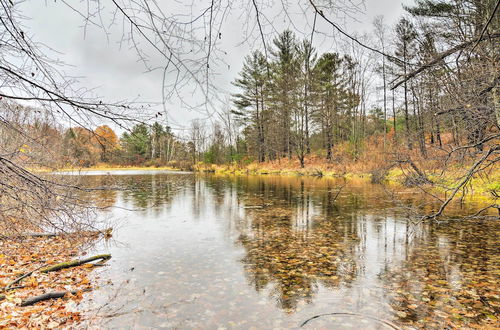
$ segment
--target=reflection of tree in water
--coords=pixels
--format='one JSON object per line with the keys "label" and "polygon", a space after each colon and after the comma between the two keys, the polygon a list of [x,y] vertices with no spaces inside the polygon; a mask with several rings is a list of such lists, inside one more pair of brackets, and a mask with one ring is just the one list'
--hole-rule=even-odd
{"label": "reflection of tree in water", "polygon": [[494,222],[481,223],[464,221],[439,224],[426,224],[425,234],[415,239],[414,244],[409,250],[407,259],[380,276],[389,292],[393,292],[391,304],[402,322],[410,326],[439,328],[458,328],[465,325],[472,327],[482,327],[495,324],[500,309],[498,283],[499,265],[499,224]]}
{"label": "reflection of tree in water", "polygon": [[169,204],[181,188],[186,185],[186,181],[190,179],[190,176],[182,175],[175,175],[169,174],[167,175],[159,174],[157,175],[145,175],[125,176],[119,180],[120,186],[123,190],[122,197],[125,203],[131,202],[135,208],[146,208],[154,210],[161,206]]}
{"label": "reflection of tree in water", "polygon": [[[90,188],[97,188],[97,190],[93,190],[88,194],[82,191],[80,198],[88,199],[93,202],[95,206],[104,210],[105,209],[113,206],[116,204],[117,196],[117,191],[114,189],[108,189],[115,186],[115,179],[110,176],[84,176],[84,186]],[[81,180],[83,178],[77,178]]]}
{"label": "reflection of tree in water", "polygon": [[[269,286],[272,286],[271,294],[275,297],[280,307],[290,312],[294,311],[300,301],[311,303],[319,285],[335,288],[343,284],[349,284],[354,280],[357,266],[353,254],[352,241],[357,239],[356,226],[347,226],[331,217],[319,216],[322,215],[334,215],[336,211],[333,201],[334,191],[328,188],[320,194],[313,194],[301,184],[297,186],[266,184],[262,181],[255,185],[248,185],[244,188],[254,187],[247,199],[248,204],[264,201],[268,204],[266,208],[254,210],[249,210],[247,218],[250,222],[246,229],[243,229],[238,241],[246,249],[246,254],[242,261],[250,283],[258,291],[262,291]],[[319,211],[315,204],[321,204]]]}

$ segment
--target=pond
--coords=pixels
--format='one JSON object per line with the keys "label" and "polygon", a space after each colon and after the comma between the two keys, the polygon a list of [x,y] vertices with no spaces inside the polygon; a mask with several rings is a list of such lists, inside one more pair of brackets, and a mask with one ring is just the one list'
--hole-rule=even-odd
{"label": "pond", "polygon": [[[95,192],[96,204],[104,209],[99,216],[115,223],[112,240],[100,244],[88,253],[112,253],[109,265],[94,272],[100,288],[86,295],[82,306],[88,310],[89,325],[120,328],[141,327],[206,329],[353,328],[386,329],[402,327],[442,328],[497,324],[499,301],[498,279],[500,274],[499,221],[457,221],[452,219],[440,222],[412,223],[411,208],[429,209],[433,202],[409,191],[389,191],[385,187],[360,181],[297,177],[197,175],[191,173],[123,171],[107,174],[102,172],[88,173],[81,179],[93,186],[116,185],[120,190]],[[476,205],[455,205],[451,212],[462,214],[472,212]]]}

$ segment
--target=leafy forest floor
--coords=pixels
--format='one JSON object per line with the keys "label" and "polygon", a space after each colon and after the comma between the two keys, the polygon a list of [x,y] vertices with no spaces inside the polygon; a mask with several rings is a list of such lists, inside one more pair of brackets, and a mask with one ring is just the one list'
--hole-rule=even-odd
{"label": "leafy forest floor", "polygon": [[[43,267],[70,260],[82,255],[82,241],[74,237],[57,237],[31,237],[20,240],[0,240],[0,263],[2,267],[0,274],[0,287],[4,288],[0,295],[0,328],[52,328],[71,327],[78,323],[82,317],[77,307],[82,298],[83,292],[92,290],[92,284],[89,274],[96,265],[86,264],[79,266],[46,273],[42,272]],[[62,298],[45,300],[30,306],[22,306],[23,302],[30,298],[50,292],[70,292]],[[13,285],[14,281],[23,275],[23,274],[34,272]]]}

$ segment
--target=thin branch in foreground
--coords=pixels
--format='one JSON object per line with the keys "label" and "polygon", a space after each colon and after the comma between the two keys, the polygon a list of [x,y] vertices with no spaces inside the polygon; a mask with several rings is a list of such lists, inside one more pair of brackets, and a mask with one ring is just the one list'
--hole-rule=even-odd
{"label": "thin branch in foreground", "polygon": [[320,314],[312,317],[303,322],[300,326],[300,327],[304,327],[307,323],[315,319],[325,316],[338,316],[343,317],[356,316],[373,320],[385,325],[392,329],[400,329],[399,327],[391,322],[384,320],[382,320],[372,316],[360,314],[359,313],[341,312],[337,312],[333,313],[330,313]]}
{"label": "thin branch in foreground", "polygon": [[500,145],[496,145],[491,148],[478,160],[474,163],[462,180],[453,191],[450,196],[446,199],[444,203],[442,203],[439,209],[436,213],[429,215],[423,216],[420,220],[434,219],[441,216],[448,204],[450,203],[461,188],[470,181],[473,176],[477,171],[477,169],[489,156],[497,151],[500,151]]}
{"label": "thin branch in foreground", "polygon": [[488,39],[495,39],[500,37],[500,33],[496,33],[486,36],[482,36],[465,42],[455,46],[439,54],[430,61],[404,76],[403,79],[396,83],[395,82],[399,79],[399,77],[392,81],[391,84],[395,83],[392,87],[391,88],[392,91],[404,83],[417,75],[423,71],[432,67],[449,56],[469,46],[474,43],[482,41]]}
{"label": "thin branch in foreground", "polygon": [[309,2],[317,14],[318,14],[327,22],[331,25],[339,32],[362,47],[379,54],[390,59],[400,63],[405,63],[404,61],[398,58],[388,54],[384,52],[369,46],[363,43],[356,38],[347,33],[331,20],[325,16],[324,12],[318,8],[316,4],[311,0],[309,0]]}

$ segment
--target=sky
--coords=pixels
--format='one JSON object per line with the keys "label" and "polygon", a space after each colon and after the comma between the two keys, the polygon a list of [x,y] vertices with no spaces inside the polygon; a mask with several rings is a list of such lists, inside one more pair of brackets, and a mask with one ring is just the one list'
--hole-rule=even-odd
{"label": "sky", "polygon": [[[106,31],[91,24],[86,25],[82,16],[59,0],[54,1],[27,1],[21,4],[23,12],[29,19],[24,22],[26,29],[33,39],[52,49],[50,56],[55,57],[66,64],[63,69],[67,75],[77,77],[80,85],[91,89],[95,95],[110,101],[120,101],[129,100],[148,103],[156,110],[165,113],[163,121],[180,132],[184,131],[193,119],[200,118],[207,123],[213,121],[217,116],[214,111],[230,105],[229,95],[235,92],[235,88],[231,84],[241,69],[245,55],[255,48],[261,48],[261,41],[259,31],[249,18],[254,16],[252,1],[236,2],[224,18],[216,18],[223,22],[220,26],[221,37],[217,42],[218,53],[213,55],[211,73],[216,90],[214,94],[220,102],[214,102],[210,108],[192,109],[181,103],[198,104],[203,103],[203,97],[195,90],[199,89],[192,82],[184,87],[180,97],[171,97],[162,106],[162,90],[163,70],[157,70],[148,72],[129,43],[119,43],[124,32],[120,19],[110,26],[112,1],[102,0],[102,23],[107,27]],[[371,31],[374,16],[383,15],[387,26],[392,26],[404,12],[402,6],[412,4],[414,0],[367,0],[363,2],[359,0],[358,12],[345,11],[340,3],[338,9],[331,11],[331,18],[351,34],[360,34]],[[311,10],[304,15],[303,7],[299,0],[298,4],[290,4],[288,13],[283,13],[280,8],[262,3],[261,11],[266,43],[270,44],[272,37],[285,28],[295,29],[299,36],[310,32],[313,15]],[[184,14],[183,20],[198,16],[210,1],[201,1],[189,6],[183,1],[161,0],[161,7],[167,15]],[[331,27],[323,23],[318,16],[316,28],[321,33],[315,34],[314,46],[320,51],[335,51],[338,47],[338,33],[332,31]],[[166,59],[154,53],[153,48],[145,46],[145,52],[150,55],[153,66],[163,66]],[[197,38],[207,33],[206,28],[196,32]],[[84,11],[86,2],[82,1],[75,6]],[[337,0],[332,3],[346,2],[356,3],[356,0]],[[167,76],[166,80],[173,80],[174,76]]]}

